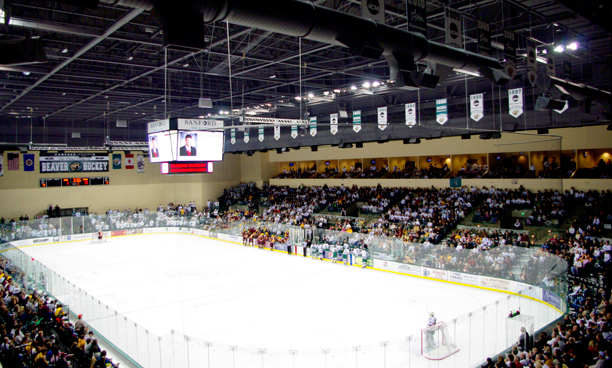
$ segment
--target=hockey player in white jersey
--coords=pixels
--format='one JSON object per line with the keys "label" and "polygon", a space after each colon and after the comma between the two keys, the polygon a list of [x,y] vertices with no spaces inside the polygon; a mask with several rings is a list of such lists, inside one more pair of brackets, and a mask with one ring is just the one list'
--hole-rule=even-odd
{"label": "hockey player in white jersey", "polygon": [[367,250],[363,249],[361,252],[362,261],[363,265],[362,268],[366,268],[367,266],[368,254]]}
{"label": "hockey player in white jersey", "polygon": [[[431,349],[435,347],[434,335],[434,331],[427,331],[426,334],[426,341],[425,346],[427,349]],[[429,316],[427,326],[429,327],[434,326],[437,322],[434,312],[431,312]]]}

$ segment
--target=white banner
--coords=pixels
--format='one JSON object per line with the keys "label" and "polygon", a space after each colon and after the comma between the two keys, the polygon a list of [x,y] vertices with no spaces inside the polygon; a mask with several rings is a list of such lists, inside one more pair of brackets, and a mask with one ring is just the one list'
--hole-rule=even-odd
{"label": "white banner", "polygon": [[387,108],[386,106],[384,107],[379,107],[378,110],[378,126],[380,130],[384,130],[387,126]]}
{"label": "white banner", "polygon": [[313,137],[315,137],[317,133],[317,117],[311,117],[310,120],[310,135]]}
{"label": "white banner", "polygon": [[145,164],[144,155],[142,154],[138,154],[137,157],[137,172],[140,173],[144,173],[145,171]]}
{"label": "white banner", "polygon": [[448,280],[448,271],[439,269],[423,267],[423,276],[433,278],[444,280]]}
{"label": "white banner", "polygon": [[330,131],[333,135],[337,134],[338,130],[338,114],[336,113],[332,114],[330,114]]}
{"label": "white banner", "polygon": [[259,127],[258,130],[258,138],[260,142],[263,142],[265,137],[264,136],[264,129],[263,127]]}
{"label": "white banner", "polygon": [[296,125],[292,125],[291,128],[291,137],[294,139],[296,139],[298,135],[298,127]]}
{"label": "white banner", "polygon": [[398,268],[398,272],[401,273],[412,275],[421,276],[422,274],[422,267],[420,266],[408,264],[399,264]]}
{"label": "white banner", "polygon": [[463,47],[462,15],[459,11],[446,6],[444,7],[445,21],[445,31],[446,35],[445,40],[447,45],[462,49]]}
{"label": "white banner", "polygon": [[470,117],[475,121],[479,121],[484,116],[483,95],[484,94],[472,94],[474,95],[470,95]]}
{"label": "white banner", "polygon": [[362,18],[370,19],[383,24],[385,23],[385,4],[384,0],[362,0],[361,8],[362,12]]}
{"label": "white banner", "polygon": [[537,79],[537,66],[536,51],[535,47],[533,43],[528,43],[526,48],[527,56],[527,69],[528,71],[527,78],[531,85],[535,86]]}
{"label": "white banner", "polygon": [[449,271],[449,281],[457,282],[467,284],[474,285],[478,285],[478,279],[477,275],[466,274],[457,272]]}
{"label": "white banner", "polygon": [[411,128],[416,125],[417,121],[416,112],[416,103],[410,103],[405,105],[406,125],[407,125]]}
{"label": "white banner", "polygon": [[361,129],[361,111],[359,110],[353,112],[353,128],[354,132],[359,133]]}
{"label": "white banner", "polygon": [[170,129],[169,119],[164,119],[166,120],[161,120],[153,122],[148,123],[147,125],[148,129],[147,132],[150,133],[148,134],[157,132],[166,131]]}
{"label": "white banner", "polygon": [[479,282],[479,286],[496,289],[501,290],[509,291],[510,289],[510,285],[511,281],[507,280],[484,276],[478,276]]}
{"label": "white banner", "polygon": [[516,118],[523,113],[523,92],[522,88],[508,90],[509,110],[510,115]]}
{"label": "white banner", "polygon": [[247,143],[248,143],[250,139],[249,134],[249,130],[247,127],[244,132],[244,142]]}
{"label": "white banner", "polygon": [[274,126],[274,136],[275,140],[279,140],[280,138],[280,125],[276,124]]}
{"label": "white banner", "polygon": [[448,120],[447,103],[447,99],[438,99],[440,100],[436,100],[436,120],[439,124],[444,125]]}
{"label": "white banner", "polygon": [[224,125],[222,120],[198,119],[178,119],[177,124],[177,128],[180,130],[200,130],[219,129],[223,129]]}
{"label": "white banner", "polygon": [[236,141],[236,130],[237,129],[233,128],[231,130],[231,137],[230,141],[232,145],[234,145]]}
{"label": "white banner", "polygon": [[374,259],[373,263],[374,267],[375,268],[385,270],[389,270],[394,272],[398,272],[399,267],[400,263],[384,260]]}

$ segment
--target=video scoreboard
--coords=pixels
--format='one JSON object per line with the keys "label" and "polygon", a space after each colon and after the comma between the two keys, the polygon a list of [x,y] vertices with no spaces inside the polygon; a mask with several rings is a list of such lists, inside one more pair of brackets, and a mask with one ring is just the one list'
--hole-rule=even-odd
{"label": "video scoreboard", "polygon": [[78,186],[101,185],[109,185],[109,177],[75,177],[73,178],[50,178],[40,179],[39,182],[41,188],[50,187],[65,187]]}

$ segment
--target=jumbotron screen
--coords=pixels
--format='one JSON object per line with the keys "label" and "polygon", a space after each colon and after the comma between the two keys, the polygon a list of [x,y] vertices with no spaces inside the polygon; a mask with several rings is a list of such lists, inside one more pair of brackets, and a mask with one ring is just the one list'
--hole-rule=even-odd
{"label": "jumbotron screen", "polygon": [[178,132],[178,141],[175,153],[174,160],[179,162],[192,161],[222,161],[224,148],[224,132],[200,131],[181,131]]}
{"label": "jumbotron screen", "polygon": [[150,162],[154,163],[174,161],[175,159],[175,152],[177,144],[177,131],[166,131],[162,132],[152,133],[148,135],[149,154]]}

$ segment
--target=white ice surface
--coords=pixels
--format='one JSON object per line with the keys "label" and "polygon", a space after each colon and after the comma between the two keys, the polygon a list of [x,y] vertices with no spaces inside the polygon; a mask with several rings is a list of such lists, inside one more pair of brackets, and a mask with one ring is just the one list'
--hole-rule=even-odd
{"label": "white ice surface", "polygon": [[240,347],[276,349],[304,349],[347,348],[397,339],[416,334],[425,326],[429,311],[434,311],[439,321],[449,321],[507,296],[500,293],[309,259],[191,235],[156,234],[109,238],[108,243],[92,244],[87,241],[42,245],[24,248],[23,250],[88,293],[158,336],[176,330],[194,338]]}

